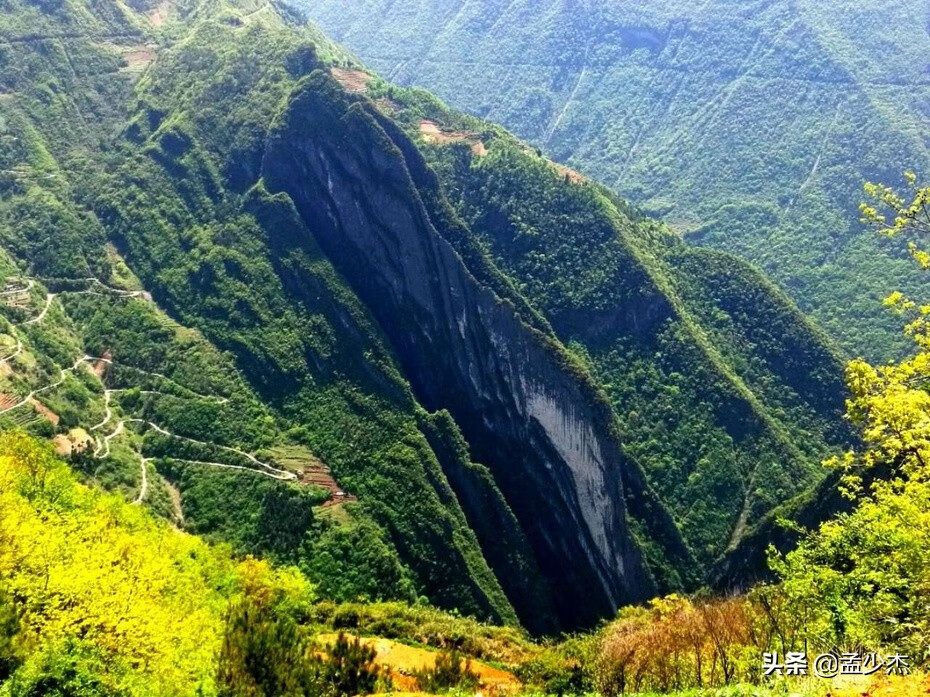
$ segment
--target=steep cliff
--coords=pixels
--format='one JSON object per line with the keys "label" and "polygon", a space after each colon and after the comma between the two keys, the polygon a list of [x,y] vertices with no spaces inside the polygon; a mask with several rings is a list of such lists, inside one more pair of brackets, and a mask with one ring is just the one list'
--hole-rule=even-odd
{"label": "steep cliff", "polygon": [[[725,253],[689,248],[666,228],[640,216],[607,190],[567,170],[562,171],[505,134],[481,130],[481,122],[465,119],[414,92],[393,90],[393,116],[423,140],[421,147],[470,231],[471,243],[483,248],[552,327],[556,335],[583,360],[605,388],[623,432],[626,448],[641,462],[653,487],[672,511],[700,561],[710,563],[768,510],[819,480],[821,454],[851,437],[842,422],[844,388],[841,377],[841,358],[831,344],[773,285],[747,264]],[[422,124],[429,123],[447,135],[444,142],[431,141]],[[458,236],[446,236],[461,250]]]}
{"label": "steep cliff", "polygon": [[477,284],[449,243],[436,232],[408,172],[410,164],[363,104],[346,96],[332,79],[320,72],[307,79],[292,97],[267,146],[263,172],[268,189],[287,191],[319,243],[372,312],[389,338],[420,402],[429,410],[447,409],[459,423],[476,459],[489,467],[531,540],[543,573],[551,580],[556,604],[563,622],[589,623],[618,605],[647,598],[655,591],[627,525],[622,469],[633,467],[610,434],[610,412],[597,394],[571,373],[562,349],[521,322],[513,307]]}
{"label": "steep cliff", "polygon": [[914,297],[927,294],[927,281],[888,244],[857,223],[862,181],[897,181],[903,169],[927,170],[930,154],[924,134],[928,130],[926,56],[930,46],[925,13],[906,0],[719,0],[652,3],[606,0],[600,2],[460,0],[402,3],[386,0],[292,0],[326,31],[393,83],[426,88],[454,107],[500,124],[556,160],[606,184],[654,215],[662,217],[696,244],[736,254],[759,265],[850,352],[881,360],[910,349],[895,319],[881,309],[881,300],[894,288]]}
{"label": "steep cliff", "polygon": [[[367,74],[315,30],[269,4],[232,0],[120,11],[98,24],[99,3],[75,0],[59,11],[15,7],[18,18],[39,12],[50,39],[18,36],[15,61],[0,62],[0,79],[12,92],[0,96],[0,270],[3,325],[0,428],[19,424],[62,442],[90,434],[92,450],[73,449],[73,463],[86,476],[243,553],[269,556],[304,569],[325,599],[413,599],[419,596],[469,615],[548,632],[591,624],[653,593],[695,588],[708,564],[767,512],[816,477],[816,460],[844,438],[835,418],[842,403],[835,353],[776,290],[726,256],[693,256],[662,226],[642,218],[607,190],[542,158],[495,126],[450,112],[423,93],[398,90]],[[94,371],[78,369],[84,357],[100,356]]]}

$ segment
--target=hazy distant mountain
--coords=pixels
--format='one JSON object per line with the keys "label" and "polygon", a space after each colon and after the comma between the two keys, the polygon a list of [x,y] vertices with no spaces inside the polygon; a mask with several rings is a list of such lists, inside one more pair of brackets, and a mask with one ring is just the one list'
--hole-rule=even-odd
{"label": "hazy distant mountain", "polygon": [[699,244],[736,252],[760,265],[853,353],[885,358],[906,347],[896,320],[880,307],[880,300],[897,287],[927,295],[930,286],[899,254],[857,223],[856,209],[866,178],[898,182],[904,168],[930,173],[930,45],[928,4],[877,0],[711,0],[700,2],[493,0],[398,3],[388,0],[315,0],[298,3],[336,40],[344,43],[388,80],[428,88],[454,106],[502,124],[555,158],[613,187]]}
{"label": "hazy distant mountain", "polygon": [[747,264],[725,253],[689,248],[663,226],[638,216],[606,188],[544,158],[498,127],[447,109],[426,93],[396,88],[360,70],[341,50],[286,11],[252,2],[123,5],[75,0],[39,5],[17,0],[5,12],[0,83],[0,343],[0,428],[20,427],[51,439],[86,479],[117,491],[198,534],[304,569],[323,598],[415,599],[542,631],[593,624],[623,604],[698,584],[706,567],[769,510],[820,479],[819,459],[846,443],[840,359],[830,343],[779,290]]}

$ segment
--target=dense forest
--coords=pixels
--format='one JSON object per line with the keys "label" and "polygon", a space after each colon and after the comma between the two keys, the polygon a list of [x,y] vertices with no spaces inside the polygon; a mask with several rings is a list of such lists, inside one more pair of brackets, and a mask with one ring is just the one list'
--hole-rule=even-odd
{"label": "dense forest", "polygon": [[3,421],[53,438],[87,478],[152,506],[193,532],[302,569],[331,600],[425,598],[442,607],[542,631],[592,625],[621,604],[699,586],[705,573],[775,507],[821,481],[820,460],[853,442],[843,419],[842,361],[835,347],[770,282],[731,255],[688,249],[667,227],[640,216],[607,189],[562,170],[496,126],[452,112],[425,93],[398,89],[362,71],[313,29],[271,8],[197,5],[104,14],[98,6],[78,4],[49,9],[23,4],[49,34],[78,33],[66,42],[41,38],[11,44],[5,79],[4,309],[8,322]]}
{"label": "dense forest", "polygon": [[758,265],[850,353],[878,361],[899,356],[909,348],[893,318],[880,309],[889,287],[926,294],[926,282],[894,245],[863,231],[857,223],[858,196],[863,180],[898,182],[905,165],[925,172],[929,166],[926,55],[930,49],[925,8],[904,1],[844,0],[665,2],[571,2],[505,1],[397,3],[381,0],[296,2],[334,39],[343,43],[389,81],[430,89],[453,106],[502,124],[555,159],[612,187],[698,245],[734,252]]}
{"label": "dense forest", "polygon": [[[422,90],[394,85],[370,72],[289,5],[233,0],[108,2],[9,0],[0,28],[0,695],[345,696],[375,692],[622,693],[747,685],[758,694],[821,686],[761,674],[762,653],[808,650],[905,651],[915,667],[926,661],[922,556],[926,354],[879,368],[854,361],[757,267],[728,252],[688,243],[676,228],[625,202],[611,186],[557,163],[496,124],[456,111]],[[907,195],[873,184],[862,212],[910,269],[905,241],[920,233],[927,193],[910,174]],[[928,348],[921,296],[904,283],[882,310],[908,330],[895,344]],[[918,276],[927,254],[912,244]]]}

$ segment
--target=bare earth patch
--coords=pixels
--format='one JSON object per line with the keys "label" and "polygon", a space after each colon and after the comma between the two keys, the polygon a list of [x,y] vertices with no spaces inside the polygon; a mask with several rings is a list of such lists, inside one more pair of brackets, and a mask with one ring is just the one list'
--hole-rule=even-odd
{"label": "bare earth patch", "polygon": [[463,131],[452,131],[442,129],[440,125],[433,121],[424,119],[419,122],[419,130],[424,139],[428,143],[436,145],[446,145],[461,142],[465,142],[471,145],[472,152],[478,156],[482,156],[486,154],[487,150],[483,143],[474,133]]}
{"label": "bare earth patch", "polygon": [[53,439],[56,454],[62,457],[67,457],[71,455],[73,446],[69,438],[63,434],[58,434]]}
{"label": "bare earth patch", "polygon": [[181,494],[178,488],[166,480],[165,481],[171,499],[173,512],[176,524],[182,528],[184,524],[184,519]]}
{"label": "bare earth patch", "polygon": [[558,163],[552,163],[560,175],[568,177],[571,182],[578,183],[584,183],[587,181],[585,177],[576,171]]}
{"label": "bare earth patch", "polygon": [[173,8],[173,2],[170,0],[165,0],[146,14],[147,17],[153,26],[157,27],[161,27]]}
{"label": "bare earth patch", "polygon": [[53,442],[55,446],[56,453],[61,456],[68,456],[77,451],[85,451],[92,450],[94,443],[87,431],[81,428],[70,429],[69,434],[59,434],[54,437]]}
{"label": "bare earth patch", "polygon": [[94,362],[92,369],[94,374],[98,379],[103,380],[107,370],[112,361],[112,357],[113,355],[111,350],[107,349],[101,359]]}
{"label": "bare earth patch", "polygon": [[366,72],[358,70],[332,67],[331,72],[332,76],[349,92],[363,92],[367,91],[369,81],[371,80],[371,76]]}
{"label": "bare earth patch", "polygon": [[35,398],[31,398],[28,403],[40,414],[55,426],[59,424],[60,419],[59,415],[54,412]]}
{"label": "bare earth patch", "polygon": [[82,428],[74,428],[69,431],[68,436],[72,443],[74,448],[81,450],[88,450],[93,448],[94,441],[86,430]]}
{"label": "bare earth patch", "polygon": [[[363,637],[359,640],[364,645],[372,647],[377,651],[375,662],[384,667],[389,673],[397,691],[417,693],[417,685],[413,673],[421,669],[434,667],[438,651],[409,646],[395,641],[378,637]],[[523,687],[512,673],[499,669],[477,660],[471,659],[470,670],[478,676],[480,683],[479,689],[482,694],[495,695],[509,695],[518,693]],[[318,636],[321,643],[328,644],[334,643],[338,635],[332,634]]]}
{"label": "bare earth patch", "polygon": [[142,72],[157,56],[155,46],[151,44],[120,47],[120,52],[126,65],[120,70],[123,72],[131,72],[135,73]]}

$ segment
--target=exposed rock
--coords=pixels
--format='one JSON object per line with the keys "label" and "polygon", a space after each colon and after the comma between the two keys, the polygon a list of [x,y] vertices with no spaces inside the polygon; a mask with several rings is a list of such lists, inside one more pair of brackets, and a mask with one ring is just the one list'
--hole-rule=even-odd
{"label": "exposed rock", "polygon": [[611,413],[593,389],[573,370],[563,350],[550,337],[523,324],[512,306],[475,281],[449,243],[438,233],[410,175],[410,163],[364,105],[345,96],[328,76],[316,72],[293,97],[265,153],[264,176],[271,191],[287,191],[319,243],[374,314],[391,341],[421,403],[430,410],[447,409],[461,427],[477,460],[487,464],[530,540],[541,570],[551,583],[554,603],[564,626],[593,623],[622,604],[648,598],[656,590],[627,524],[623,470],[638,468],[624,456],[610,432]]}

